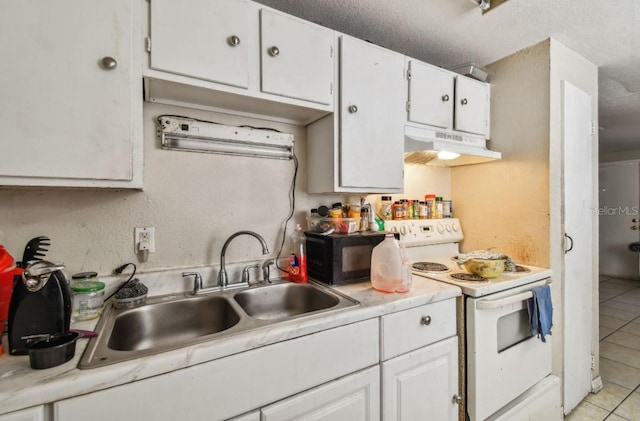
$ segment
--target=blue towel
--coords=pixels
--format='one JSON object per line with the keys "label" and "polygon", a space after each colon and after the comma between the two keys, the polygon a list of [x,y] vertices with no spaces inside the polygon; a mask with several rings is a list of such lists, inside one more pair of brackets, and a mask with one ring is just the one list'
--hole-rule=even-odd
{"label": "blue towel", "polygon": [[537,287],[532,290],[532,297],[527,301],[527,305],[531,327],[531,334],[539,336],[542,342],[546,342],[545,336],[551,333],[553,314],[553,309],[551,299],[551,291],[549,285],[546,285]]}

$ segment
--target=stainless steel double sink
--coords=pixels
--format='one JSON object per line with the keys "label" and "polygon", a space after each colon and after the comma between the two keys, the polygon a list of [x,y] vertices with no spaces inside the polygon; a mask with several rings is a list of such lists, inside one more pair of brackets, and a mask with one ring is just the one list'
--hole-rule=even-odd
{"label": "stainless steel double sink", "polygon": [[313,282],[298,284],[277,280],[271,284],[222,290],[200,295],[192,295],[188,293],[167,295],[148,299],[145,305],[135,308],[118,310],[108,304],[97,326],[98,336],[90,340],[78,366],[82,369],[95,368],[216,339],[289,320],[358,306],[358,302],[326,286]]}

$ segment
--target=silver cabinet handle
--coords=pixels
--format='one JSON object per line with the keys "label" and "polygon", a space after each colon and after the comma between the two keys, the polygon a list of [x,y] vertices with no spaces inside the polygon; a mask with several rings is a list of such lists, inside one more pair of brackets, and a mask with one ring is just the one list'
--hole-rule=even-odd
{"label": "silver cabinet handle", "polygon": [[466,98],[464,98],[461,100],[461,104],[463,105],[467,105],[468,101]]}
{"label": "silver cabinet handle", "polygon": [[275,57],[279,55],[279,51],[278,47],[274,46],[271,46],[268,51],[270,56]]}
{"label": "silver cabinet handle", "polygon": [[453,394],[453,400],[452,398],[453,403],[460,405],[462,402],[463,401],[461,396],[459,394],[455,394],[454,396]]}
{"label": "silver cabinet handle", "polygon": [[638,226],[634,225],[630,228],[633,230],[638,230]]}
{"label": "silver cabinet handle", "polygon": [[238,36],[234,35],[232,36],[230,36],[227,40],[229,45],[233,47],[238,46],[240,43],[240,39]]}
{"label": "silver cabinet handle", "polygon": [[635,218],[633,219],[632,220],[633,223],[638,223],[639,221],[639,219],[637,218]]}
{"label": "silver cabinet handle", "polygon": [[442,96],[442,101],[445,102],[449,101],[450,98],[448,94],[447,96],[446,94]]}
{"label": "silver cabinet handle", "polygon": [[423,325],[430,325],[431,321],[431,317],[429,316],[422,316],[420,323]]}
{"label": "silver cabinet handle", "polygon": [[117,62],[113,57],[105,56],[101,61],[103,68],[107,69],[108,70],[112,70],[116,68],[118,63]]}
{"label": "silver cabinet handle", "polygon": [[351,105],[348,107],[348,111],[351,113],[356,113],[358,111],[358,107],[355,105]]}

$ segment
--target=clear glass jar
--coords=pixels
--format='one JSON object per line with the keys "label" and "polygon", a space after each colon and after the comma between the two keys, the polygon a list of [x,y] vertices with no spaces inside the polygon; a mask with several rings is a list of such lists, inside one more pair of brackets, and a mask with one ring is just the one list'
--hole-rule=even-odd
{"label": "clear glass jar", "polygon": [[393,204],[391,196],[382,196],[378,214],[384,220],[390,220],[394,219],[393,216]]}
{"label": "clear glass jar", "polygon": [[104,302],[105,284],[99,281],[95,272],[82,272],[84,273],[73,274],[72,279],[71,287],[73,294],[73,317],[75,321],[89,320],[100,316],[102,312]]}

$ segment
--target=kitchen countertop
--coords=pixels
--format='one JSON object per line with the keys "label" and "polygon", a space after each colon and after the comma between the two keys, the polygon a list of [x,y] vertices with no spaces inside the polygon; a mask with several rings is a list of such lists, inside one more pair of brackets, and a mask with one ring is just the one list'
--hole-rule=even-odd
{"label": "kitchen countertop", "polygon": [[[359,306],[332,313],[311,315],[224,337],[174,350],[94,369],[82,370],[76,368],[88,341],[84,339],[78,339],[75,357],[67,363],[46,370],[35,370],[30,368],[28,356],[12,356],[7,353],[0,358],[0,414],[68,398],[158,375],[279,342],[434,302],[441,301],[461,295],[461,290],[457,287],[414,276],[411,291],[404,293],[385,293],[374,290],[369,281],[333,286],[338,291],[360,302]],[[97,320],[72,323],[71,328],[93,330]]]}

